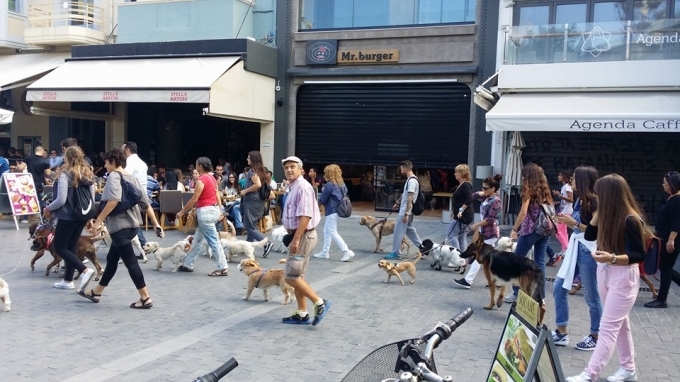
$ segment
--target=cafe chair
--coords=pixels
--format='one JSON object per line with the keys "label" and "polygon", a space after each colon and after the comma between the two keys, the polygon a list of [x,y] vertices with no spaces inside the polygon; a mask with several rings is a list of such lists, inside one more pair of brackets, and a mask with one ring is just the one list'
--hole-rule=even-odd
{"label": "cafe chair", "polygon": [[179,222],[179,226],[165,226],[167,215],[170,214],[175,214],[182,210],[183,206],[182,199],[182,192],[175,190],[161,190],[159,196],[159,200],[160,204],[159,211],[161,214],[161,226],[163,230],[172,229],[179,229],[183,227],[182,219],[177,219]]}

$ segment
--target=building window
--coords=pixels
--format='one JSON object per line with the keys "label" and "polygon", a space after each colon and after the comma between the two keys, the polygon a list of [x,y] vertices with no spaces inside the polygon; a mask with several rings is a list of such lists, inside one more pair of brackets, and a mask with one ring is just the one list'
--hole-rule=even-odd
{"label": "building window", "polygon": [[23,0],[8,0],[8,10],[11,12],[20,13],[21,11],[21,1]]}
{"label": "building window", "polygon": [[379,27],[387,27],[413,25],[434,24],[475,23],[476,0],[334,0],[300,0],[300,30],[319,29],[341,29]]}

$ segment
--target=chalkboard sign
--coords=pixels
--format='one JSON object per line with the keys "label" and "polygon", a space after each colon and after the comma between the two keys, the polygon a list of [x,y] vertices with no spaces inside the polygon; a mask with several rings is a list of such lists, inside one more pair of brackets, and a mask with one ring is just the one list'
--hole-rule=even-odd
{"label": "chalkboard sign", "polygon": [[514,307],[510,309],[486,382],[561,382],[565,381],[555,346],[549,329],[545,326],[538,328],[527,321],[517,313]]}

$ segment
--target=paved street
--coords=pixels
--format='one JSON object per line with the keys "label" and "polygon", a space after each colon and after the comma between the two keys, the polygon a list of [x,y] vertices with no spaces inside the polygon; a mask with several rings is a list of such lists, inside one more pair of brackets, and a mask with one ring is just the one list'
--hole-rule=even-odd
{"label": "paved street", "polygon": [[[486,311],[480,307],[488,300],[484,277],[480,274],[471,290],[453,289],[451,280],[455,275],[449,270],[435,271],[429,265],[429,257],[419,263],[416,284],[403,286],[394,280],[389,284],[382,284],[387,275],[376,266],[380,255],[370,253],[374,240],[366,228],[358,224],[358,216],[340,220],[339,231],[356,253],[352,262],[342,263],[336,246],[330,260],[312,259],[307,279],[322,297],[333,301],[333,305],[325,320],[318,327],[283,325],[279,320],[294,311],[296,305],[281,306],[281,292],[272,288],[270,302],[263,302],[261,290],[255,290],[250,301],[242,301],[247,278],[238,272],[235,263],[231,263],[229,277],[213,278],[206,275],[215,268],[215,261],[204,256],[198,259],[195,273],[171,273],[167,268],[154,272],[152,261],[141,265],[155,306],[147,311],[127,308],[138,296],[123,264],[98,305],[94,304],[70,291],[51,288],[58,279],[54,273],[45,278],[44,271],[49,255],[38,261],[34,273],[28,268],[31,256],[26,225],[17,232],[9,219],[0,221],[0,242],[3,248],[0,264],[0,275],[20,265],[16,271],[4,277],[11,287],[12,312],[0,314],[0,381],[189,381],[212,370],[232,356],[241,364],[224,381],[337,381],[370,351],[386,343],[417,336],[469,306],[475,309],[474,317],[434,352],[440,373],[453,375],[456,382],[484,381],[509,308],[507,304],[499,310]],[[670,308],[657,310],[642,308],[651,298],[650,292],[641,291],[631,315],[641,381],[677,381],[680,375],[680,292],[674,284],[669,300]],[[565,375],[577,374],[584,367],[591,353],[578,351],[571,347],[588,331],[589,321],[585,301],[580,294],[570,297],[571,316],[570,331],[572,346],[558,350]],[[415,222],[421,237],[442,241],[447,227],[433,219]],[[262,250],[255,251],[264,267],[277,267],[282,254],[272,253],[266,260],[260,257]],[[554,328],[554,306],[549,292],[546,324]],[[162,245],[170,245],[185,235],[180,232],[168,231]],[[615,356],[602,374],[602,380],[619,367]],[[104,266],[106,249],[101,248],[98,255]],[[555,276],[558,268],[548,268],[548,279]],[[388,253],[392,236],[382,242]],[[320,231],[318,249],[322,247],[322,235]]]}

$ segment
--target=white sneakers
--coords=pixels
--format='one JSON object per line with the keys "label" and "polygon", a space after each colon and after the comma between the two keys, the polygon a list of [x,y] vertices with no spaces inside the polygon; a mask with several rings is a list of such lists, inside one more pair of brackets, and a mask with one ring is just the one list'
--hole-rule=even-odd
{"label": "white sneakers", "polygon": [[[624,368],[620,368],[617,372],[607,378],[607,382],[634,382],[638,380],[637,371],[636,369],[632,370],[628,370]],[[565,380],[568,382],[593,382],[593,380],[585,371],[580,374],[581,375],[569,377]]]}
{"label": "white sneakers", "polygon": [[313,255],[315,258],[324,259],[328,259],[330,254],[321,252]]}
{"label": "white sneakers", "polygon": [[354,252],[350,250],[348,250],[343,252],[343,256],[340,261],[344,262],[348,261],[355,256]]}
{"label": "white sneakers", "polygon": [[74,283],[72,282],[67,282],[62,279],[60,282],[54,283],[54,288],[59,289],[74,289]]}
{"label": "white sneakers", "polygon": [[90,268],[86,268],[86,270],[81,274],[80,279],[80,283],[79,290],[84,290],[82,289],[86,288],[93,276],[94,276],[95,272],[94,270]]}

